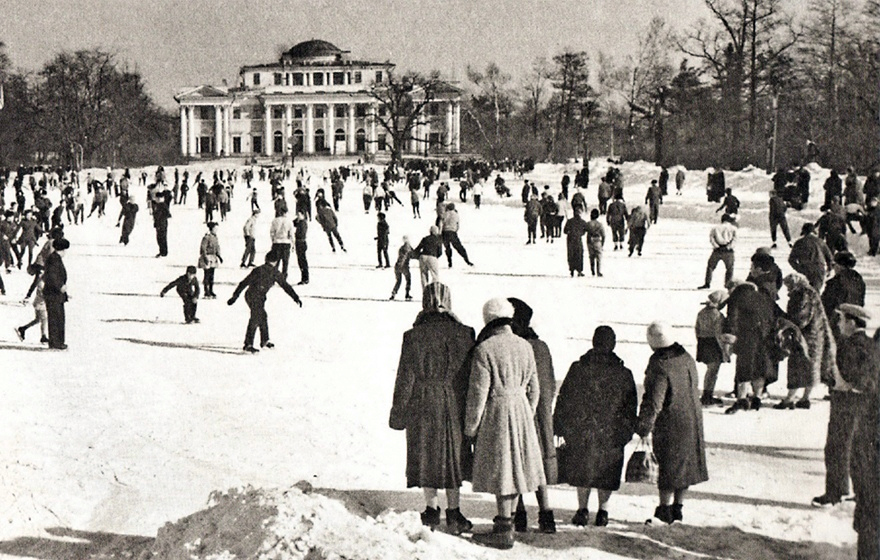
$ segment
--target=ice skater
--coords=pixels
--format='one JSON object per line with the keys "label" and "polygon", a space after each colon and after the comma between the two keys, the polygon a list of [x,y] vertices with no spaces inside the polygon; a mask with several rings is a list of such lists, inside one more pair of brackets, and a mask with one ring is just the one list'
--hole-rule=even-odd
{"label": "ice skater", "polygon": [[16,334],[20,341],[24,341],[26,332],[30,327],[40,323],[41,337],[40,342],[44,344],[48,343],[48,318],[46,304],[43,295],[42,265],[33,265],[33,269],[35,274],[35,278],[23,301],[27,301],[33,292],[34,298],[32,304],[34,312],[34,319],[25,325],[15,328]]}
{"label": "ice skater", "polygon": [[227,304],[231,306],[235,303],[241,292],[247,289],[245,293],[245,300],[250,310],[250,316],[246,331],[243,350],[250,353],[255,353],[259,351],[253,345],[256,331],[259,327],[261,348],[273,348],[274,344],[269,339],[268,320],[265,305],[267,293],[276,282],[293,299],[296,304],[302,307],[302,302],[292,287],[286,281],[283,275],[276,268],[279,258],[278,254],[273,249],[268,252],[265,258],[265,264],[255,268],[239,283]]}
{"label": "ice skater", "polygon": [[162,297],[169,291],[174,288],[181,299],[183,304],[184,319],[186,324],[199,323],[199,319],[196,318],[197,304],[200,293],[199,283],[197,277],[197,270],[196,266],[188,265],[185,273],[172,281],[161,290],[159,295]]}
{"label": "ice skater", "polygon": [[390,264],[388,252],[389,242],[389,236],[390,228],[385,218],[386,218],[384,211],[377,214],[377,235],[375,239],[377,243],[377,250],[378,264],[377,268],[383,268],[383,256],[385,261],[384,268],[390,268]]}
{"label": "ice skater", "polygon": [[411,276],[409,268],[409,262],[412,257],[413,248],[410,244],[408,236],[403,235],[403,243],[398,250],[398,257],[394,266],[395,282],[390,299],[394,300],[399,289],[403,278],[405,278],[405,300],[410,301],[412,298],[410,293],[411,285]]}

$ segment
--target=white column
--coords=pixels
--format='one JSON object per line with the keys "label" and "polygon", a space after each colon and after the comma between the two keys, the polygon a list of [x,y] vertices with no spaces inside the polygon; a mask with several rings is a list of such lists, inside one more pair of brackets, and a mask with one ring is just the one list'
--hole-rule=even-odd
{"label": "white column", "polygon": [[355,153],[357,148],[356,144],[355,125],[356,104],[350,103],[348,106],[348,134],[347,138],[348,142],[348,153],[351,154]]}
{"label": "white column", "polygon": [[453,145],[454,149],[454,153],[460,153],[461,150],[460,125],[461,112],[460,101],[455,103],[454,108],[454,113],[453,122],[455,133],[453,138],[454,140]]}
{"label": "white column", "polygon": [[314,130],[314,108],[313,104],[306,104],[305,111],[306,120],[305,118],[304,145],[304,149],[307,154],[311,154],[315,153]]}
{"label": "white column", "polygon": [[453,152],[454,137],[453,132],[453,120],[454,116],[453,111],[453,105],[451,101],[447,103],[446,118],[445,151],[449,153]]}
{"label": "white column", "polygon": [[374,154],[378,152],[377,133],[377,114],[378,110],[376,104],[371,103],[369,107],[369,138],[368,149],[369,153]]}
{"label": "white column", "polygon": [[231,117],[233,109],[231,105],[225,107],[224,114],[224,122],[225,138],[224,142],[226,154],[229,157],[232,153],[232,136]]}
{"label": "white column", "polygon": [[184,106],[180,106],[180,134],[181,154],[188,157],[189,153],[187,124],[187,108]]}
{"label": "white column", "polygon": [[272,106],[266,103],[265,112],[265,117],[264,144],[265,142],[264,150],[264,154],[268,156],[272,156],[272,128],[271,124],[272,116]]}
{"label": "white column", "polygon": [[431,121],[430,120],[425,123],[423,133],[423,137],[424,143],[421,145],[420,150],[423,154],[426,153],[430,146]]}
{"label": "white column", "polygon": [[222,107],[219,105],[215,105],[215,123],[214,127],[215,137],[215,155],[219,156],[223,148],[223,135],[222,137],[223,122]]}
{"label": "white column", "polygon": [[188,124],[187,129],[189,137],[189,155],[194,155],[199,153],[199,146],[197,142],[195,120],[196,106],[189,106],[188,109],[189,114],[188,117]]}
{"label": "white column", "polygon": [[288,155],[292,153],[292,146],[290,142],[292,138],[293,132],[292,120],[293,118],[293,107],[290,103],[285,106],[285,126],[283,135],[284,149],[284,153]]}

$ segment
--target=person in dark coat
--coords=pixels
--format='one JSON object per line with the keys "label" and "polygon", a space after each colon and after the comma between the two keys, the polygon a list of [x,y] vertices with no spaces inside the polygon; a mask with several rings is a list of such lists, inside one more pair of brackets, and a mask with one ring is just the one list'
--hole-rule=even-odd
{"label": "person in dark coat", "polygon": [[825,193],[823,206],[830,206],[832,200],[836,197],[839,199],[843,194],[843,184],[836,170],[831,169],[829,176],[823,184],[823,189]]}
{"label": "person in dark coat", "polygon": [[122,205],[117,223],[118,227],[121,220],[121,230],[120,243],[127,245],[129,241],[130,235],[133,230],[138,210],[138,205],[129,199],[127,198],[122,201]]}
{"label": "person in dark coat", "polygon": [[570,276],[574,277],[575,273],[580,277],[584,276],[583,270],[584,266],[584,250],[583,239],[587,232],[587,222],[582,218],[580,210],[575,210],[572,218],[565,223],[564,230],[567,241],[567,259],[570,272]]}
{"label": "person in dark coat", "polygon": [[48,343],[50,348],[62,350],[67,348],[65,341],[65,312],[64,305],[68,301],[67,284],[67,274],[63,258],[70,246],[70,242],[63,237],[52,241],[53,252],[46,257],[44,272],[42,278],[44,283],[43,296],[46,306],[48,322]]}
{"label": "person in dark coat", "polygon": [[173,280],[160,291],[160,297],[164,297],[167,292],[174,288],[181,299],[183,304],[184,319],[187,324],[194,323],[198,323],[199,319],[195,317],[197,310],[197,304],[200,293],[199,284],[197,277],[197,270],[195,266],[187,266],[186,273]]}
{"label": "person in dark coat", "polygon": [[342,251],[346,252],[343,241],[338,231],[338,219],[331,207],[329,205],[320,207],[317,211],[316,221],[321,225],[325,232],[333,252],[336,252],[334,241],[334,237],[336,238]]}
{"label": "person in dark coat", "polygon": [[527,232],[528,238],[527,245],[535,243],[537,236],[537,225],[542,212],[542,207],[540,202],[536,196],[532,196],[530,200],[527,201],[524,214],[524,220],[527,224]]}
{"label": "person in dark coat", "polygon": [[867,207],[866,214],[863,221],[865,232],[867,234],[869,245],[868,256],[876,256],[880,247],[880,205],[877,198],[870,198],[867,202]]}
{"label": "person in dark coat", "polygon": [[596,328],[593,337],[593,348],[571,365],[560,389],[553,421],[555,434],[565,440],[566,455],[559,458],[559,470],[565,474],[564,482],[577,487],[578,509],[571,521],[575,526],[586,526],[589,522],[588,503],[592,487],[597,489],[599,504],[595,522],[598,527],[608,524],[608,503],[613,492],[619,489],[624,462],[624,447],[631,439],[634,431],[637,411],[637,392],[632,372],[613,351],[616,343],[616,335],[611,327],[604,325]]}
{"label": "person in dark coat", "polygon": [[668,187],[669,173],[667,167],[662,167],[661,171],[659,175],[658,182],[661,193],[664,197],[668,195]]}
{"label": "person in dark coat", "polygon": [[385,213],[380,211],[377,215],[377,235],[375,239],[377,243],[377,248],[378,266],[375,268],[383,268],[383,255],[385,261],[384,268],[390,268],[390,262],[388,252],[390,228],[385,218]]}
{"label": "person in dark coat", "polygon": [[227,304],[232,306],[245,288],[245,300],[250,310],[250,316],[246,331],[243,350],[252,353],[259,352],[252,344],[258,327],[260,332],[261,347],[273,348],[274,344],[269,341],[268,321],[265,309],[265,304],[267,293],[272,286],[277,283],[294,301],[298,305],[302,308],[302,302],[294,290],[286,281],[282,273],[278,271],[276,267],[279,260],[279,255],[271,249],[265,256],[265,264],[255,268],[239,283]]}
{"label": "person in dark coat", "polygon": [[636,206],[632,211],[629,217],[628,223],[629,229],[629,249],[628,256],[632,256],[633,252],[637,251],[640,257],[642,254],[642,250],[646,233],[650,225],[650,221],[647,215],[640,206]]}
{"label": "person in dark coat", "polygon": [[427,286],[423,293],[422,309],[417,316],[413,328],[404,333],[388,426],[395,430],[406,430],[407,453],[406,474],[408,488],[422,487],[427,507],[420,517],[424,525],[434,528],[440,524],[440,508],[438,502],[438,489],[444,488],[447,498],[446,521],[448,530],[456,535],[470,530],[473,526],[460,512],[460,488],[462,481],[468,479],[469,450],[462,433],[469,372],[465,366],[475,339],[474,329],[461,323],[451,310],[451,293],[446,285],[436,282]]}
{"label": "person in dark coat", "polygon": [[308,221],[303,213],[298,212],[292,223],[294,228],[294,243],[298,266],[301,274],[301,279],[298,285],[304,285],[309,283],[309,268],[307,256],[307,251],[308,247],[307,243]]}
{"label": "person in dark coat", "polygon": [[154,225],[159,252],[155,257],[164,257],[168,256],[168,244],[167,239],[168,221],[171,216],[169,207],[170,195],[166,190],[167,196],[160,196],[152,203],[152,212]]}
{"label": "person in dark coat", "polygon": [[625,238],[625,234],[628,217],[629,217],[625,202],[622,198],[615,197],[609,206],[606,213],[606,221],[611,229],[614,243],[614,250],[622,249]]}
{"label": "person in dark coat", "polygon": [[880,558],[880,495],[877,491],[880,486],[880,378],[880,359],[877,354],[880,332],[875,332],[872,346],[865,347],[872,359],[866,360],[866,372],[871,375],[864,385],[863,393],[866,401],[864,406],[860,408],[856,422],[856,428],[853,440],[853,458],[850,471],[853,482],[853,488],[857,498],[854,514],[853,527],[858,533],[857,559]]}
{"label": "person in dark coat", "polygon": [[822,303],[826,316],[831,323],[832,330],[836,338],[838,334],[835,311],[842,303],[848,303],[864,307],[865,301],[866,285],[861,275],[854,268],[858,262],[851,252],[845,251],[836,254],[834,258],[834,276],[826,282],[825,288],[821,296]]}
{"label": "person in dark coat", "polygon": [[[551,355],[547,344],[541,340],[529,324],[534,311],[523,301],[517,298],[507,298],[514,308],[511,327],[514,333],[527,341],[532,347],[537,368],[540,393],[535,419],[535,426],[541,451],[547,484],[538,488],[536,495],[539,506],[539,528],[542,533],[556,533],[554,511],[549,507],[546,485],[556,484],[558,479],[557,460],[553,429],[553,403],[556,393],[556,383]],[[516,531],[523,532],[527,531],[527,516],[522,495],[520,495],[514,517],[514,526]]]}
{"label": "person in dark coat", "polygon": [[647,329],[647,341],[653,352],[646,370],[644,382],[644,391],[635,431],[642,440],[653,433],[653,449],[658,462],[658,484],[660,505],[655,509],[654,516],[669,524],[683,519],[683,502],[689,487],[708,480],[702,420],[702,410],[699,399],[699,378],[694,360],[683,347],[671,338],[669,327],[662,322],[652,322]]}
{"label": "person in dark coat", "polygon": [[[735,373],[737,403],[725,410],[725,414],[733,414],[741,410],[758,410],[761,405],[761,397],[765,386],[778,378],[778,364],[773,361],[766,341],[775,328],[777,314],[777,307],[771,297],[759,290],[755,284],[748,282],[738,284],[734,281],[730,285],[727,305],[728,317],[724,332],[732,335],[732,352],[737,355]],[[747,398],[748,385],[752,385],[753,393],[752,398]]]}
{"label": "person in dark coat", "polygon": [[802,225],[801,237],[794,244],[789,256],[789,263],[795,271],[799,272],[807,277],[811,284],[817,291],[821,292],[826,275],[832,268],[833,256],[826,243],[816,236],[814,224],[806,223]]}
{"label": "person in dark coat", "polygon": [[791,236],[787,220],[786,213],[788,206],[785,201],[776,190],[771,190],[769,201],[769,219],[772,248],[776,248],[777,228],[780,228],[787,243],[791,246]]}
{"label": "person in dark coat", "polygon": [[768,295],[775,303],[779,298],[778,293],[782,286],[783,280],[783,275],[781,270],[775,261],[768,248],[760,248],[755,251],[751,258],[751,263],[749,275],[747,276],[746,281],[755,284],[760,291]]}
{"label": "person in dark coat", "polygon": [[656,224],[659,216],[659,207],[662,203],[663,196],[657,183],[657,180],[652,180],[651,185],[646,193],[645,202],[649,207],[650,217],[651,223]]}

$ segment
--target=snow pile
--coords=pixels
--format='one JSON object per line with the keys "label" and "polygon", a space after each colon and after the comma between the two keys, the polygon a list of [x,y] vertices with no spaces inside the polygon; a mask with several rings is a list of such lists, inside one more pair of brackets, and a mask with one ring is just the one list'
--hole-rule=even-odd
{"label": "snow pile", "polygon": [[373,518],[362,512],[358,515],[348,510],[341,501],[313,492],[308,482],[301,482],[286,490],[270,490],[247,487],[212,494],[208,508],[160,529],[153,550],[153,556],[168,560],[209,560],[260,559],[289,560],[346,558],[350,560],[437,559],[473,558],[475,552],[471,546],[466,554],[456,549],[466,545],[463,541],[431,532],[420,523],[419,514],[413,511],[401,513],[389,510]]}

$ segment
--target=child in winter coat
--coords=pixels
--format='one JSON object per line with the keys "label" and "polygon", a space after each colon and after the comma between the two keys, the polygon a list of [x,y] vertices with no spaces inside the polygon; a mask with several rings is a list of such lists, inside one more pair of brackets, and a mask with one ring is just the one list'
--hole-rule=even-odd
{"label": "child in winter coat", "polygon": [[695,326],[695,332],[697,339],[697,350],[696,361],[707,365],[702,396],[700,400],[703,406],[719,405],[723,404],[722,400],[714,397],[714,390],[721,363],[730,361],[728,345],[723,341],[725,318],[719,309],[726,299],[728,294],[726,290],[717,290],[710,294],[707,301],[703,302],[704,306],[697,315]]}
{"label": "child in winter coat", "polygon": [[186,268],[186,273],[172,281],[161,290],[160,297],[164,297],[165,293],[174,288],[180,297],[183,303],[184,319],[187,324],[194,323],[198,323],[199,319],[195,317],[197,306],[197,302],[200,294],[199,283],[197,277],[197,268],[191,265]]}
{"label": "child in winter coat", "polygon": [[394,266],[395,282],[390,299],[394,300],[401,284],[402,278],[406,279],[405,288],[405,299],[408,301],[412,299],[410,294],[411,282],[411,276],[409,268],[409,261],[413,256],[413,249],[409,241],[408,235],[403,236],[403,243],[398,250],[398,258]]}

